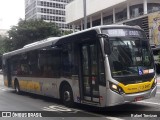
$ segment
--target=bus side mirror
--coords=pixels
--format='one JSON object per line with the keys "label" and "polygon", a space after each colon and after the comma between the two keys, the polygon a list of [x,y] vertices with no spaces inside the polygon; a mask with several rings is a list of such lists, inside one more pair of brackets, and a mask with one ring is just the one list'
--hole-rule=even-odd
{"label": "bus side mirror", "polygon": [[109,41],[109,36],[106,34],[98,34],[98,36],[97,34],[98,38],[103,38],[103,41],[104,45],[103,46],[105,54],[110,55],[111,53]]}

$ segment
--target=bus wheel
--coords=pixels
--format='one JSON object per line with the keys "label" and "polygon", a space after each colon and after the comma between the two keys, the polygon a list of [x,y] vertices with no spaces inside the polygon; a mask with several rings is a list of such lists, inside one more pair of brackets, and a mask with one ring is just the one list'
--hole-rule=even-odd
{"label": "bus wheel", "polygon": [[20,89],[18,81],[15,81],[15,92],[19,94],[20,93]]}
{"label": "bus wheel", "polygon": [[62,91],[61,98],[64,105],[68,107],[73,107],[74,105],[73,97],[73,93],[71,87],[68,85],[64,85],[62,89]]}

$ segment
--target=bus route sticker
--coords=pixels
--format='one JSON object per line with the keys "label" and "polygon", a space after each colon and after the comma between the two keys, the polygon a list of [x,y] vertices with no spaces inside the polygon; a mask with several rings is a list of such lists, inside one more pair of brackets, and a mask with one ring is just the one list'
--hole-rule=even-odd
{"label": "bus route sticker", "polygon": [[142,69],[138,69],[139,76],[140,75],[144,74],[143,73],[143,70]]}

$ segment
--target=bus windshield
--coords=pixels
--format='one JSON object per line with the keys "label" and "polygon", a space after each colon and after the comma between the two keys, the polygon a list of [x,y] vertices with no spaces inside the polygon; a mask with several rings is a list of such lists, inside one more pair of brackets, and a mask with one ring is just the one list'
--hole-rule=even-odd
{"label": "bus windshield", "polygon": [[154,72],[153,58],[150,50],[148,41],[143,37],[138,37],[138,34],[134,34],[136,33],[132,34],[137,36],[122,36],[118,37],[118,34],[117,36],[109,37],[111,52],[110,56],[109,54],[109,59],[111,71],[113,77],[132,76],[137,76],[152,73]]}

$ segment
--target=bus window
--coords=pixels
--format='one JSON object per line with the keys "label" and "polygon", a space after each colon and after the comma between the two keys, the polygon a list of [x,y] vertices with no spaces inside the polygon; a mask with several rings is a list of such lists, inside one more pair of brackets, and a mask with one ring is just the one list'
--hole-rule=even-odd
{"label": "bus window", "polygon": [[40,73],[41,75],[40,70],[38,66],[38,51],[36,50],[34,51],[29,52],[29,60],[30,74],[29,72],[30,76],[40,77]]}
{"label": "bus window", "polygon": [[55,78],[60,77],[60,52],[61,51],[50,48],[46,48],[48,49],[42,49],[39,51],[38,58],[38,64],[39,68],[41,71],[41,73],[42,77],[46,77],[51,78],[51,77]]}
{"label": "bus window", "polygon": [[71,50],[71,44],[66,44],[68,45],[65,45],[61,48],[63,48],[62,55],[62,72],[63,70],[62,75],[65,77],[69,77],[70,79],[72,72],[72,66],[73,68],[72,63],[72,56],[70,48]]}
{"label": "bus window", "polygon": [[26,54],[22,54],[20,55],[16,56],[18,55],[14,56],[13,57],[11,60],[11,73],[14,75],[23,76],[21,75],[28,76],[29,74],[29,68],[28,59],[28,55]]}

